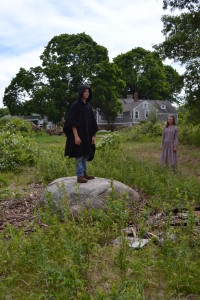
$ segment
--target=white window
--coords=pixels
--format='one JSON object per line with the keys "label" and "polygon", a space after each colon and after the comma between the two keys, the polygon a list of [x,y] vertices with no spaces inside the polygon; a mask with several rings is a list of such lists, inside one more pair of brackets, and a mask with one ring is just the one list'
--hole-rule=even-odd
{"label": "white window", "polygon": [[166,109],[166,105],[161,105],[161,109]]}
{"label": "white window", "polygon": [[134,119],[139,119],[139,111],[135,111],[134,117],[136,118]]}
{"label": "white window", "polygon": [[148,109],[148,103],[143,103],[143,107],[144,109]]}
{"label": "white window", "polygon": [[123,113],[119,113],[118,116],[118,118],[123,118]]}
{"label": "white window", "polygon": [[145,110],[145,118],[148,118],[149,114],[149,110]]}
{"label": "white window", "polygon": [[133,115],[134,117],[133,112],[134,111],[131,111],[130,114],[130,118],[133,119]]}

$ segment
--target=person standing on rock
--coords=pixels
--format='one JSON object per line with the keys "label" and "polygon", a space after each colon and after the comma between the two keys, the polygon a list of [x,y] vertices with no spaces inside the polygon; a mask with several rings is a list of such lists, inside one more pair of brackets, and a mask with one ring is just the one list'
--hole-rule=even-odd
{"label": "person standing on rock", "polygon": [[65,156],[74,157],[75,159],[75,165],[78,183],[87,183],[88,180],[94,179],[94,176],[89,176],[87,173],[87,161],[91,161],[94,157],[95,147],[95,135],[98,130],[97,124],[90,102],[92,99],[92,91],[90,87],[83,85],[79,87],[78,99],[73,103],[69,112],[67,115],[64,125],[63,130],[67,138],[66,142],[65,151]]}
{"label": "person standing on rock", "polygon": [[176,125],[174,116],[169,116],[167,122],[166,126],[164,128],[162,138],[162,143],[161,147],[162,151],[160,159],[161,166],[162,165],[168,164],[171,168],[172,167],[174,171],[177,171],[177,155],[178,135],[178,128]]}

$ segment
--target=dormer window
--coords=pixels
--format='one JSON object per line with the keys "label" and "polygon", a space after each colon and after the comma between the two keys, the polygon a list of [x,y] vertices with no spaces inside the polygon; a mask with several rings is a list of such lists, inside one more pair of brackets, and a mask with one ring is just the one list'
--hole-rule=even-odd
{"label": "dormer window", "polygon": [[143,107],[144,109],[148,109],[148,103],[143,103]]}
{"label": "dormer window", "polygon": [[161,105],[161,109],[166,109],[166,105]]}

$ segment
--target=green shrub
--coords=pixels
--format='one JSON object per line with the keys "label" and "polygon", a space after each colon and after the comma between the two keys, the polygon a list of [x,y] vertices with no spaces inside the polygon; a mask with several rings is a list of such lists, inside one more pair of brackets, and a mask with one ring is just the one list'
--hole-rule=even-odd
{"label": "green shrub", "polygon": [[161,137],[163,132],[164,124],[161,122],[141,122],[140,124],[136,125],[133,126],[129,132],[124,133],[125,139],[129,141],[137,141],[135,140],[141,141],[145,138],[143,137],[154,138]]}
{"label": "green shrub", "polygon": [[157,136],[155,137],[159,136],[162,136],[164,125],[162,122],[158,122],[154,124],[153,123],[151,134],[153,136]]}
{"label": "green shrub", "polygon": [[20,133],[12,133],[9,131],[3,131],[5,132],[0,132],[0,171],[15,171],[21,167],[21,166],[28,165],[33,165],[34,161],[35,161],[36,145],[33,140],[27,137],[23,137]]}
{"label": "green shrub", "polygon": [[113,150],[118,148],[120,143],[120,135],[117,133],[108,133],[110,134],[105,134],[97,143],[96,145],[97,149],[102,149],[109,148]]}
{"label": "green shrub", "polygon": [[20,132],[22,136],[30,136],[31,132],[31,127],[30,123],[20,118],[11,118],[9,119],[1,119],[0,122],[0,132],[3,132],[8,131],[11,133],[18,133]]}
{"label": "green shrub", "polygon": [[184,144],[191,144],[200,145],[200,124],[196,125],[186,124],[182,124],[178,127],[179,129],[179,141]]}
{"label": "green shrub", "polygon": [[[149,138],[152,139],[157,138],[162,136],[164,126],[165,126],[163,122],[141,122],[141,123],[132,127],[131,130],[127,131],[127,130],[123,132],[124,138],[129,141],[148,141],[149,143]],[[183,123],[185,124],[182,124],[178,125],[179,135],[179,142],[185,144],[189,144],[200,145],[200,124],[196,125],[188,124]]]}

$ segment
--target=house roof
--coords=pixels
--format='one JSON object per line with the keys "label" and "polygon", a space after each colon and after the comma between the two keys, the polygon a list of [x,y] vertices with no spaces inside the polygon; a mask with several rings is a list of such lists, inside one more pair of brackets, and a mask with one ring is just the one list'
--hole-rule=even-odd
{"label": "house roof", "polygon": [[23,116],[23,119],[26,120],[39,120],[39,115],[35,116]]}
{"label": "house roof", "polygon": [[[165,100],[151,100],[149,101],[153,101],[155,105],[158,110],[158,113],[166,113],[171,114],[169,113],[173,114],[177,114],[177,110],[176,109],[169,101]],[[162,107],[160,106],[165,105],[165,109],[160,108]]]}
{"label": "house roof", "polygon": [[21,117],[17,116],[6,115],[4,116],[0,119],[4,119],[15,118],[19,118]]}
{"label": "house roof", "polygon": [[132,110],[140,104],[142,100],[139,100],[135,102],[133,100],[123,99],[119,99],[119,100],[121,103],[123,107],[123,112],[131,111]]}
{"label": "house roof", "polygon": [[[141,104],[145,101],[149,102],[150,105],[154,106],[157,110],[158,114],[159,113],[177,114],[177,111],[175,107],[167,100],[139,100],[134,102],[132,99],[119,99],[123,107],[123,112],[126,112],[131,111],[135,108]],[[165,105],[165,109],[161,109],[162,104],[163,105]]]}

